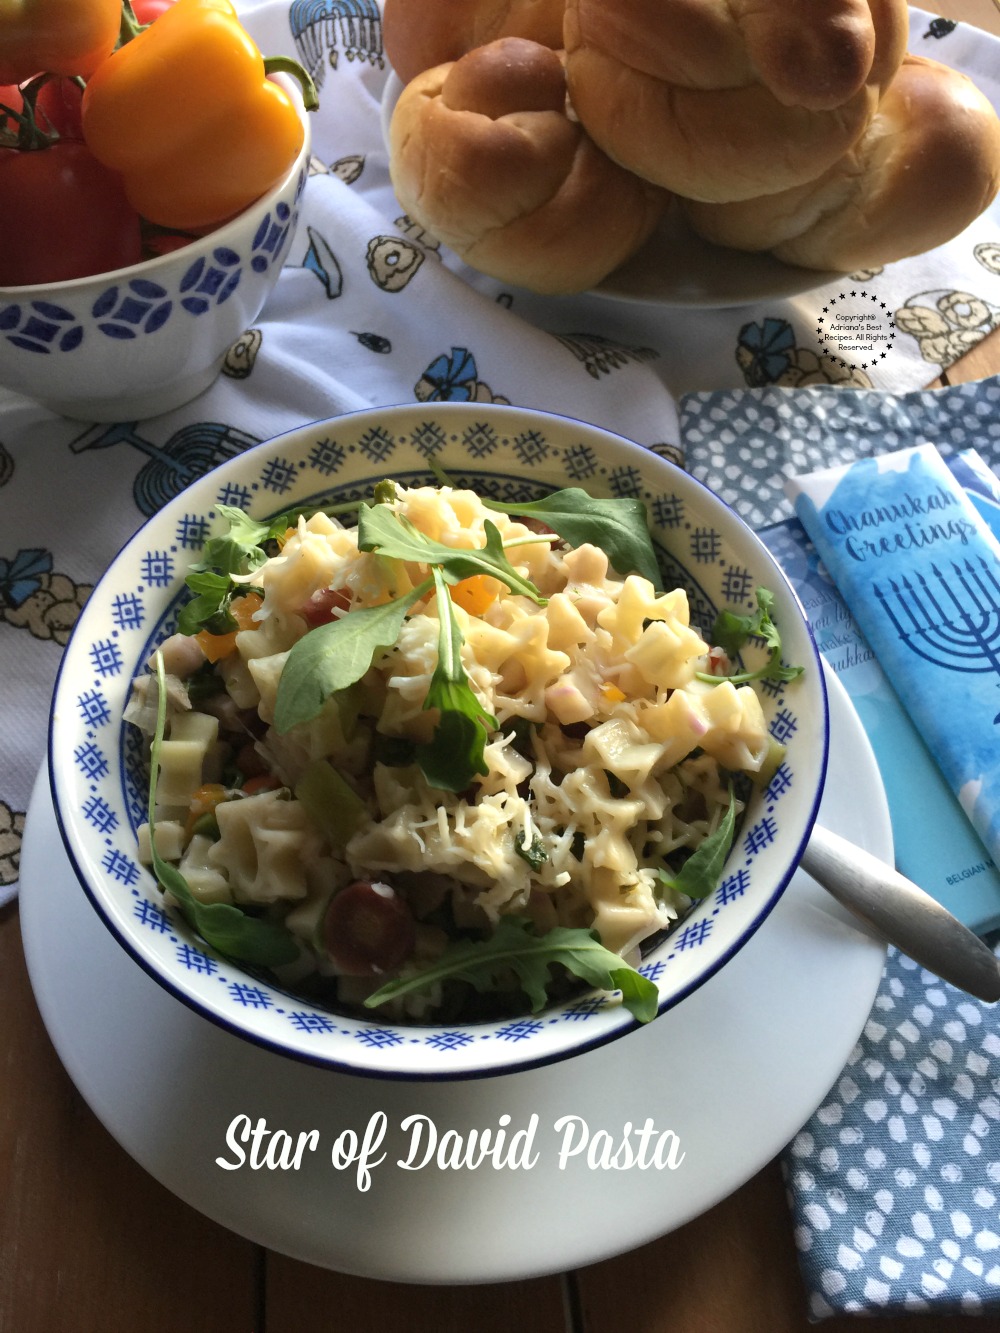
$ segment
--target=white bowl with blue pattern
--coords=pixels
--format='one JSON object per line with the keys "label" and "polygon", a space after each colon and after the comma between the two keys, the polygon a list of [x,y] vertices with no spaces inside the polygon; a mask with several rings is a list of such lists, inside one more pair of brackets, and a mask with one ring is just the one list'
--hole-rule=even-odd
{"label": "white bowl with blue pattern", "polygon": [[295,231],[310,155],[310,127],[296,84],[284,80],[305,128],[303,147],[280,182],[235,218],[179,249],[123,269],[64,282],[0,288],[0,384],[70,418],[90,422],[141,420],[181,406],[209,387],[219,374],[228,350],[256,320],[279,275]]}
{"label": "white bowl with blue pattern", "polygon": [[[687,588],[694,622],[708,629],[719,609],[753,610],[755,587],[771,588],[786,661],[806,667],[798,681],[761,690],[769,731],[788,748],[772,781],[751,799],[719,885],[643,958],[640,970],[659,987],[659,1022],[671,1022],[671,1010],[718,971],[760,927],[791,879],[818,809],[826,769],[828,726],[825,686],[817,651],[794,593],[765,547],[725,504],[667,459],[611,433],[567,418],[494,404],[428,402],[359,412],[301,428],[228,460],[169,502],[123,548],[88,600],[64,655],[55,694],[48,753],[55,808],[70,860],[94,907],[126,951],[167,990],[207,1018],[264,1047],[317,1064],[361,1074],[399,1078],[456,1079],[513,1071],[572,1056],[631,1032],[638,1024],[613,994],[587,991],[537,1014],[489,1023],[417,1026],[322,1009],[215,954],[165,905],[153,877],[137,860],[136,828],[145,818],[147,772],[141,737],[121,720],[132,679],[174,626],[186,571],[218,524],[215,505],[239,505],[261,519],[300,505],[363,499],[383,477],[433,484],[432,459],[454,479],[498,500],[533,499],[564,486],[580,486],[596,495],[638,495],[645,501],[667,585]],[[743,656],[748,667],[760,663],[764,649],[751,642]]]}

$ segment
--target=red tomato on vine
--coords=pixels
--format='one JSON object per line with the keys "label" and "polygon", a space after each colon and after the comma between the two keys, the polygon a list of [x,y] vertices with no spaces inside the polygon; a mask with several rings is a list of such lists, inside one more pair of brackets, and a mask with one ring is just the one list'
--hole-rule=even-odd
{"label": "red tomato on vine", "polygon": [[103,167],[82,143],[63,140],[45,148],[28,151],[0,150],[0,195],[6,203],[0,214],[0,286],[19,286],[63,281],[105,272],[138,263],[142,257],[140,218],[126,199],[119,176]]}
{"label": "red tomato on vine", "polygon": [[[54,134],[59,137],[77,140],[83,140],[81,116],[83,90],[79,83],[70,78],[50,77],[40,86],[35,99],[35,115],[38,128],[45,135]],[[0,89],[0,104],[18,115],[23,113],[24,104],[21,89],[18,85],[2,85]],[[18,125],[8,117],[8,131],[17,133]]]}
{"label": "red tomato on vine", "polygon": [[172,6],[175,0],[132,0],[132,9],[139,23],[144,25],[152,22]]}

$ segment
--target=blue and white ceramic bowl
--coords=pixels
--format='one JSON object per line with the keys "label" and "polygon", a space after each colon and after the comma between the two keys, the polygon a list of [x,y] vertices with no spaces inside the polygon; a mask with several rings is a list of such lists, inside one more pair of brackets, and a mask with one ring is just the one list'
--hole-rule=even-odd
{"label": "blue and white ceramic bowl", "polygon": [[65,653],[56,689],[49,753],[55,807],[65,843],[83,890],[122,946],[166,989],[210,1020],[262,1046],[327,1067],[387,1077],[450,1079],[504,1073],[575,1055],[632,1031],[637,1023],[612,995],[586,992],[536,1015],[464,1026],[409,1026],[322,1010],[216,955],[164,906],[156,882],[138,860],[135,828],[145,819],[147,774],[139,734],[121,720],[131,681],[174,625],[187,571],[216,525],[216,504],[240,505],[261,519],[297,506],[364,498],[387,475],[406,483],[433,482],[432,459],[453,478],[499,500],[533,499],[570,484],[600,495],[641,497],[647,506],[667,586],[686,586],[694,622],[708,628],[721,607],[752,610],[756,586],[773,589],[786,660],[807,668],[797,681],[764,689],[763,701],[770,732],[788,748],[775,777],[750,803],[718,887],[645,957],[641,969],[660,989],[658,1022],[671,1022],[670,1010],[717,972],[761,926],[794,872],[818,808],[825,773],[828,735],[827,706],[820,660],[795,595],[765,548],[726,505],[669,461],[606,431],[565,418],[500,405],[420,403],[351,414],[298,429],[223,463],[165,506],[124,547],[89,599]]}
{"label": "blue and white ceramic bowl", "polygon": [[303,147],[281,182],[237,217],[180,249],[124,269],[60,283],[0,288],[0,385],[24,395],[62,415],[87,422],[140,420],[179,407],[207,388],[219,374],[227,352],[258,317],[284,263],[295,229],[310,156],[310,127],[296,85],[285,81],[305,127]]}

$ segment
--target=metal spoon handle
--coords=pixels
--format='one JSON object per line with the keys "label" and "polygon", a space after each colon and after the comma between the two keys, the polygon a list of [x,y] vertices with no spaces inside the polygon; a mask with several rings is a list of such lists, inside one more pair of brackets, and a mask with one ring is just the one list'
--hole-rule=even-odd
{"label": "metal spoon handle", "polygon": [[988,946],[932,897],[885,862],[817,824],[801,859],[802,868],[849,910],[870,925],[884,939],[936,975],[977,998],[990,1002],[1000,999],[1000,964]]}

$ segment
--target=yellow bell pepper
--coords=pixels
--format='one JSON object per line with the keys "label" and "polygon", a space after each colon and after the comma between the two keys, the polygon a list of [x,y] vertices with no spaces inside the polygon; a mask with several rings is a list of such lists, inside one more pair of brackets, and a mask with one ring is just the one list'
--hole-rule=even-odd
{"label": "yellow bell pepper", "polygon": [[481,617],[488,607],[496,600],[501,587],[500,583],[488,575],[471,575],[448,588],[452,601],[471,615]]}
{"label": "yellow bell pepper", "polygon": [[19,84],[42,72],[69,76],[90,74],[113,50],[118,39],[121,20],[121,0],[0,0],[0,84]]}
{"label": "yellow bell pepper", "polygon": [[160,226],[188,230],[209,228],[240,212],[279,181],[292,164],[303,142],[304,132],[293,98],[266,74],[276,68],[289,70],[304,79],[304,105],[313,110],[317,99],[308,77],[294,61],[279,57],[266,61],[241,25],[229,0],[179,0],[151,25],[140,29],[99,66],[84,89],[83,134],[92,153],[107,167],[121,173],[130,203],[143,217]]}
{"label": "yellow bell pepper", "polygon": [[202,649],[208,662],[216,664],[235,650],[237,634],[241,631],[251,630],[258,627],[253,617],[263,604],[263,599],[259,593],[251,591],[230,601],[229,611],[231,617],[236,623],[236,629],[217,634],[203,628],[195,636],[196,641]]}

